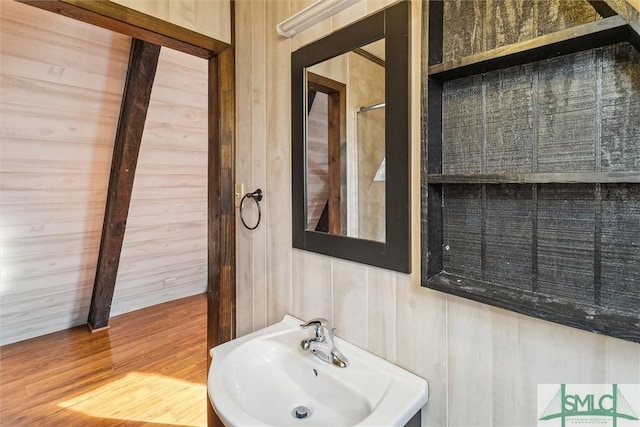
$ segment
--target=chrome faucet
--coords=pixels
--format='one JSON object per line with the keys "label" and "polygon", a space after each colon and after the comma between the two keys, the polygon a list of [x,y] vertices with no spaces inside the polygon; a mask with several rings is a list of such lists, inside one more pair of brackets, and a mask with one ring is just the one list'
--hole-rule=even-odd
{"label": "chrome faucet", "polygon": [[343,368],[347,367],[349,363],[345,356],[334,346],[334,333],[335,329],[331,327],[330,323],[325,318],[317,318],[300,325],[304,329],[311,327],[315,328],[315,336],[301,341],[300,345],[303,350],[311,352],[323,361],[330,364]]}

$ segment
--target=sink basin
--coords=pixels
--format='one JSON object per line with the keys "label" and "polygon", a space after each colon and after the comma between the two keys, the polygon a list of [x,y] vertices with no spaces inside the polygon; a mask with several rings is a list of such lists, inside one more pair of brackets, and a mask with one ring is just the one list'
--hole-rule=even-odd
{"label": "sink basin", "polygon": [[335,345],[349,361],[349,367],[341,368],[327,364],[311,353],[300,348],[300,341],[313,335],[313,331],[301,329],[299,325],[305,322],[285,314],[283,320],[271,326],[215,347],[211,349],[212,361],[208,377],[208,394],[215,411],[226,426],[402,426],[427,403],[428,387],[425,380],[338,337],[335,338]]}

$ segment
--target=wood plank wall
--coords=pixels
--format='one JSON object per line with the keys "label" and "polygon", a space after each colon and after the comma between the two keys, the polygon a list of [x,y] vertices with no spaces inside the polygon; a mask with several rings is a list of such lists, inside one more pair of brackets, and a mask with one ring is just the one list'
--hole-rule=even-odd
{"label": "wood plank wall", "polygon": [[529,39],[599,19],[595,9],[588,4],[586,0],[575,0],[495,1],[482,1],[450,0],[445,2],[445,23],[443,37],[443,60],[448,61],[509,44]]}
{"label": "wood plank wall", "polygon": [[[333,322],[338,334],[424,377],[429,381],[430,400],[422,414],[423,426],[474,426],[535,425],[537,421],[537,383],[567,383],[640,382],[640,345],[606,337],[516,314],[420,287],[419,266],[420,201],[415,196],[412,201],[413,229],[412,252],[413,274],[407,275],[291,249],[290,195],[291,191],[289,93],[289,56],[291,51],[382,6],[384,2],[364,1],[288,40],[277,36],[274,26],[312,1],[256,1],[236,3],[237,28],[247,29],[237,33],[237,179],[265,191],[262,225],[252,233],[238,226],[238,251],[237,276],[238,336],[278,321],[286,311],[302,318],[325,316]],[[412,1],[412,21],[413,94],[418,98],[420,91],[420,17],[420,1]],[[419,194],[420,118],[419,99],[412,100],[412,194]],[[550,2],[549,10],[557,10],[557,2]],[[486,3],[460,1],[467,5]],[[465,31],[462,24],[457,30]]]}
{"label": "wood plank wall", "polygon": [[[92,290],[113,145],[131,39],[99,28],[15,2],[1,2],[1,45],[2,117],[0,167],[0,200],[2,204],[0,271],[0,345],[85,323]],[[141,150],[112,310],[114,315],[188,295],[206,292],[207,93],[206,89],[207,61],[163,48]],[[165,278],[176,278],[176,283],[164,286]]]}
{"label": "wood plank wall", "polygon": [[[575,54],[446,82],[443,89],[443,171],[448,174],[505,172],[632,171],[640,169],[640,76],[638,69],[640,55],[628,42]],[[451,273],[591,304],[630,311],[640,306],[640,289],[632,284],[640,276],[640,252],[638,248],[638,190],[632,185],[602,185],[603,201],[607,208],[602,214],[595,204],[600,185],[554,185],[535,186],[499,185],[444,186],[444,269]],[[606,228],[601,239],[596,230]]]}

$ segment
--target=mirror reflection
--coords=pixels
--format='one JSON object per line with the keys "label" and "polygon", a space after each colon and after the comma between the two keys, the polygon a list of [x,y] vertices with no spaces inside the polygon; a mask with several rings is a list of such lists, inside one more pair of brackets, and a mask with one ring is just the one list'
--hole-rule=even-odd
{"label": "mirror reflection", "polygon": [[306,68],[306,180],[306,230],[315,231],[385,242],[385,43],[382,39],[375,42]]}

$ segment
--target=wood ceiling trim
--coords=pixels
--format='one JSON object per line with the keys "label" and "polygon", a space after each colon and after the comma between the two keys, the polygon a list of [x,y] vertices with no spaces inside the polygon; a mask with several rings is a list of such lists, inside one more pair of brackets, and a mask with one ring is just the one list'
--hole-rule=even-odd
{"label": "wood ceiling trim", "polygon": [[64,0],[16,0],[23,3],[69,17],[148,42],[180,51],[199,57],[207,59],[227,49],[229,44],[148,15],[110,1]]}

